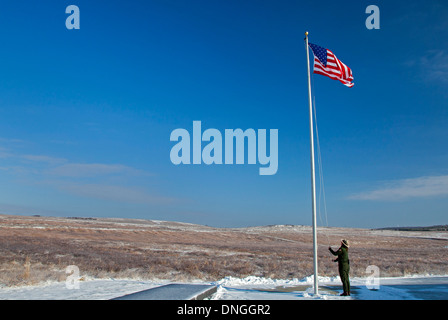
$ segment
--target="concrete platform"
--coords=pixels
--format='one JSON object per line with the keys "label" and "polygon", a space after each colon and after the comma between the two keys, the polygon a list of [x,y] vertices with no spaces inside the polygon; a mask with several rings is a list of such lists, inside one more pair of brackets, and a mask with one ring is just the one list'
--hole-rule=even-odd
{"label": "concrete platform", "polygon": [[208,297],[217,291],[217,287],[212,285],[180,284],[171,284],[153,288],[130,294],[118,297],[111,300],[202,300]]}

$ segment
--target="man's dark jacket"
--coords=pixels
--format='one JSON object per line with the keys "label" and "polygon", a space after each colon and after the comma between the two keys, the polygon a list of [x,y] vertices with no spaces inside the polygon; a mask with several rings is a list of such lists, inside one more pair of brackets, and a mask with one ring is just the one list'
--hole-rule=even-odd
{"label": "man's dark jacket", "polygon": [[342,246],[336,251],[335,251],[330,248],[329,249],[332,254],[339,257],[334,261],[337,261],[338,262],[339,270],[345,270],[349,269],[349,265],[348,250],[349,249],[344,246]]}

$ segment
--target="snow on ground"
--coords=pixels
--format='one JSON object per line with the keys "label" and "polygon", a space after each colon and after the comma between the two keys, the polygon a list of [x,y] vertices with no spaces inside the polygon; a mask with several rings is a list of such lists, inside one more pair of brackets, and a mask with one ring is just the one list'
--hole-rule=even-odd
{"label": "snow on ground", "polygon": [[141,281],[133,280],[98,279],[79,282],[79,287],[78,289],[67,286],[65,282],[51,282],[33,286],[29,286],[5,288],[0,288],[0,300],[107,300],[135,292],[144,290],[166,284],[165,282]]}
{"label": "snow on ground", "polygon": [[341,282],[339,277],[319,277],[319,294],[315,297],[313,287],[314,277],[310,276],[302,279],[282,280],[270,279],[250,276],[243,279],[228,277],[216,282],[218,286],[218,292],[211,298],[220,300],[257,299],[263,300],[278,299],[282,300],[301,299],[315,299],[332,300],[336,299],[383,300],[393,300],[440,299],[444,300],[448,299],[448,276],[429,276],[414,276],[400,277],[380,278],[375,281],[371,278],[354,278],[350,279],[352,291],[352,297],[340,297],[339,295],[342,291]]}
{"label": "snow on ground", "polygon": [[[313,281],[313,276],[308,277],[301,279],[291,279],[287,280],[266,278],[260,277],[250,276],[242,279],[231,277],[227,277],[214,283],[218,288],[217,292],[210,298],[217,300],[286,300],[309,299],[340,299],[337,292],[325,290],[320,290],[319,296],[314,296]],[[340,285],[341,283],[338,277],[331,278],[325,277],[319,277],[319,283],[326,283],[336,285]],[[343,299],[348,299],[344,297]]]}
{"label": "snow on ground", "polygon": [[[345,300],[349,299],[372,300],[448,299],[448,276],[415,276],[396,278],[381,278],[379,287],[374,290],[369,289],[366,285],[370,283],[368,278],[351,278],[352,292],[352,297],[340,297],[341,287],[340,277],[319,277],[319,295],[315,297],[313,289],[313,276],[300,279],[294,279],[284,280],[250,276],[245,278],[227,277],[215,282],[196,282],[203,284],[212,284],[217,286],[219,290],[208,299],[215,300],[305,300],[309,299],[326,300]],[[63,282],[55,282],[23,287],[0,288],[0,300],[105,300],[171,283],[167,280],[154,281],[127,279],[92,279],[85,281],[80,281],[78,289],[72,289]]]}

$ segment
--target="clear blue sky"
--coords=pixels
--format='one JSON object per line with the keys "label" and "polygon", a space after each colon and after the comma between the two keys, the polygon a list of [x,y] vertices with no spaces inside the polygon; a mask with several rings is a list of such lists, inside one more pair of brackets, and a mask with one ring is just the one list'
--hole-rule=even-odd
{"label": "clear blue sky", "polygon": [[[0,6],[0,213],[64,216],[123,217],[182,221],[217,226],[237,226],[279,224],[311,224],[308,104],[304,31],[310,31],[310,41],[331,50],[353,70],[355,87],[350,88],[320,75],[312,76],[323,165],[328,224],[322,212],[318,225],[368,227],[448,224],[448,5],[445,0],[419,1],[218,1],[200,0],[178,1],[44,1],[9,1]],[[271,176],[259,176],[259,165],[173,165],[170,160],[170,133],[177,128],[192,130],[193,120],[200,120],[204,129],[278,129],[278,173]],[[65,8],[72,3],[80,8],[80,30],[67,30]],[[367,30],[365,8],[372,3],[380,8],[380,30]]]}

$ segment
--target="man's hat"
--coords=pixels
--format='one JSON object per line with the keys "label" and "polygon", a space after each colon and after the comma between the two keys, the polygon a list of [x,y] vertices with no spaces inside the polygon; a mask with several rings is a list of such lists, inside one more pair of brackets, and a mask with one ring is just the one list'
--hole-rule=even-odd
{"label": "man's hat", "polygon": [[348,248],[349,246],[349,241],[344,239],[343,240],[342,238],[341,243]]}

